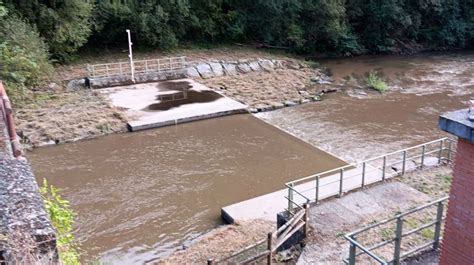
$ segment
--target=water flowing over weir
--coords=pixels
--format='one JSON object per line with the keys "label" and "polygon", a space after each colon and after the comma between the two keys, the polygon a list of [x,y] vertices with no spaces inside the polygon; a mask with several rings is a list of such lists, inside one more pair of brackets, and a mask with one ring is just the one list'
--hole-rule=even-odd
{"label": "water flowing over weir", "polygon": [[99,139],[38,149],[28,155],[38,178],[47,177],[51,183],[59,187],[77,212],[78,236],[89,255],[99,255],[105,261],[128,263],[137,263],[168,254],[181,244],[221,224],[220,207],[280,189],[286,181],[292,180],[296,176],[304,176],[313,172],[344,165],[342,161],[249,115],[235,115],[226,117],[135,133],[107,136]]}
{"label": "water flowing over weir", "polygon": [[[237,115],[129,134],[111,135],[93,140],[37,149],[27,155],[39,180],[45,176],[55,185],[63,189],[63,193],[78,213],[76,233],[89,257],[99,256],[102,260],[117,263],[137,263],[167,255],[176,248],[220,224],[220,208],[238,202],[283,188],[285,182],[343,165],[344,162],[250,115]],[[367,56],[350,59],[339,59],[322,62],[332,71],[335,82],[328,86],[341,86],[349,90],[360,85],[355,79],[363,79],[363,74],[375,69],[383,73],[391,87],[399,91],[381,95],[372,94],[351,96],[341,93],[329,94],[323,101],[256,115],[312,144],[337,155],[348,161],[357,161],[445,136],[437,128],[437,118],[441,112],[466,106],[464,102],[474,96],[474,52],[455,54],[430,54],[411,57],[393,56]]]}

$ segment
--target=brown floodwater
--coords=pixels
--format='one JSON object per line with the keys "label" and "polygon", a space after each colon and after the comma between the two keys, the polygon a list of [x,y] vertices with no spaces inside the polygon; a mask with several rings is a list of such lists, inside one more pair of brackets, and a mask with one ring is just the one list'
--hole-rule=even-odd
{"label": "brown floodwater", "polygon": [[250,115],[236,115],[134,133],[111,135],[97,139],[37,149],[27,155],[33,166],[34,172],[39,182],[44,176],[54,185],[62,189],[62,193],[77,213],[77,237],[90,258],[97,256],[103,261],[122,264],[139,263],[166,255],[198,236],[221,224],[220,208],[224,206],[283,188],[284,182],[319,171],[343,165],[344,162]]}
{"label": "brown floodwater", "polygon": [[[122,264],[137,263],[164,256],[220,224],[219,210],[223,206],[282,188],[284,182],[345,163],[249,115],[232,116],[135,133],[106,136],[98,139],[38,149],[28,154],[37,178],[47,177],[51,183],[63,189],[64,196],[78,213],[76,234],[89,257],[97,256],[103,261]],[[465,107],[467,100],[474,97],[474,52],[456,53],[435,53],[412,56],[364,56],[355,58],[326,60],[321,63],[331,71],[335,82],[329,86],[343,87],[345,92],[326,95],[323,101],[259,114],[257,116],[315,145],[348,161],[356,161],[447,135],[437,128],[439,113]],[[371,71],[376,71],[386,79],[392,91],[381,95],[356,88],[364,87],[364,76]]]}
{"label": "brown floodwater", "polygon": [[[258,114],[257,116],[315,145],[348,161],[356,161],[443,137],[448,135],[437,128],[438,118],[441,113],[467,107],[468,99],[474,99],[474,52],[422,54],[413,56],[363,56],[355,58],[327,60],[322,63],[332,74],[334,81],[331,85],[343,88],[343,93],[329,94],[320,102]],[[374,92],[361,90],[360,87],[364,87],[364,76],[371,71],[376,71],[383,76],[392,91],[381,95]]]}

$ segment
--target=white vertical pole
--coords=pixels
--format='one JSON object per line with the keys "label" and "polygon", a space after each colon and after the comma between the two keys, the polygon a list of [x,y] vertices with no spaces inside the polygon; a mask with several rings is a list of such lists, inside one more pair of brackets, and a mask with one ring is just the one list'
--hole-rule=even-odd
{"label": "white vertical pole", "polygon": [[135,82],[134,69],[133,57],[132,50],[132,46],[130,30],[128,28],[126,31],[128,36],[129,52],[130,65],[131,73],[131,78],[133,82]]}

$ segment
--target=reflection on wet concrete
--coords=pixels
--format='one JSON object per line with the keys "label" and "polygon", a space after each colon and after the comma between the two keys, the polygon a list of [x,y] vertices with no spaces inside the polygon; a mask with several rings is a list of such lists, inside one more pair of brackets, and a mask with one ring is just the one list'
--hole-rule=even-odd
{"label": "reflection on wet concrete", "polygon": [[223,96],[213,91],[209,90],[197,91],[193,90],[184,91],[168,94],[161,94],[157,96],[157,100],[161,101],[158,103],[151,104],[144,110],[149,111],[162,111],[181,106],[182,105],[194,103],[202,103],[211,102],[223,97]]}
{"label": "reflection on wet concrete", "polygon": [[345,163],[278,129],[250,115],[235,115],[219,118],[128,134],[112,135],[93,140],[37,149],[27,155],[39,180],[46,176],[51,183],[62,189],[64,194],[78,214],[77,219],[78,229],[76,234],[89,256],[99,255],[105,261],[123,264],[138,263],[168,254],[175,248],[220,224],[220,207],[280,189],[287,181],[319,171],[341,166]]}

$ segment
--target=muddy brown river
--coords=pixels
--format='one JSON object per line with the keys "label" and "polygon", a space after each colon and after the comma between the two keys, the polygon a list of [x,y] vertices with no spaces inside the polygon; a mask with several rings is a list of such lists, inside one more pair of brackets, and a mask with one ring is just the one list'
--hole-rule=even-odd
{"label": "muddy brown river", "polygon": [[63,190],[64,197],[70,201],[73,208],[78,213],[76,234],[90,258],[97,256],[103,261],[124,264],[139,263],[165,255],[196,237],[221,224],[220,209],[227,205],[280,189],[296,176],[304,176],[316,171],[329,169],[346,164],[306,143],[248,114],[230,116],[141,132],[106,136],[98,139],[38,149],[28,154],[37,178],[47,177],[50,182]]}
{"label": "muddy brown river", "polygon": [[[135,133],[106,136],[98,139],[38,149],[28,154],[37,178],[47,177],[51,183],[63,189],[64,196],[78,213],[76,234],[89,259],[122,264],[139,263],[168,255],[175,249],[221,224],[219,213],[221,207],[282,188],[284,182],[319,171],[339,166],[344,162],[306,143],[310,143],[347,161],[355,161],[446,136],[437,127],[438,115],[443,112],[465,107],[467,100],[474,97],[474,52],[424,54],[413,56],[367,56],[354,58],[326,60],[321,63],[329,69],[335,81],[331,86],[344,87],[344,92],[326,95],[322,101],[260,114],[258,117],[297,136],[306,142],[291,136],[250,115],[237,115]],[[393,91],[382,95],[358,89],[363,86],[364,75],[373,69],[382,74]]]}

